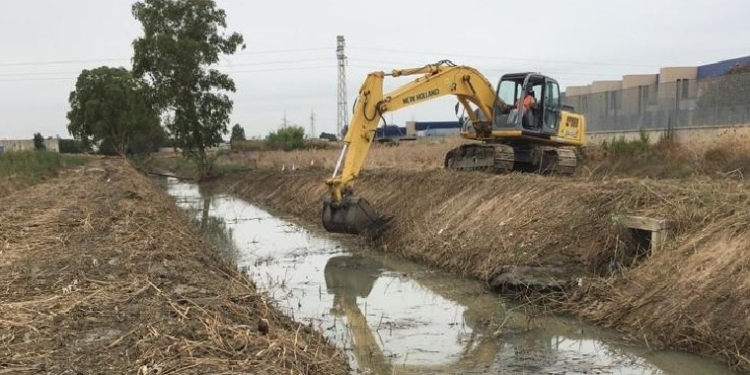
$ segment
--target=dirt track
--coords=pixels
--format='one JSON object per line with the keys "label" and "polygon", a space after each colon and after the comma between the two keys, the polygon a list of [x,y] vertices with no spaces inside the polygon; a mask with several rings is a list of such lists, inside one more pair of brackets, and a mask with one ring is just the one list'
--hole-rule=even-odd
{"label": "dirt track", "polygon": [[224,372],[263,374],[346,374],[347,366],[343,355],[307,327],[297,325],[274,309],[272,302],[257,292],[251,282],[234,271],[232,266],[211,249],[200,233],[168,195],[121,161],[110,159],[93,162],[83,170],[69,171],[60,177],[15,193],[0,200],[0,314],[0,373],[87,373],[149,374],[158,373],[200,374]]}
{"label": "dirt track", "polygon": [[[630,332],[636,341],[645,339],[653,348],[672,348],[713,355],[745,370],[750,370],[750,317],[745,313],[750,307],[750,275],[744,272],[750,263],[747,230],[750,219],[750,190],[740,182],[728,180],[716,181],[706,178],[674,181],[666,180],[617,179],[606,181],[593,181],[525,175],[493,176],[436,170],[419,172],[382,169],[365,173],[356,184],[356,192],[370,201],[381,213],[396,216],[394,226],[386,235],[382,243],[384,250],[490,282],[507,265],[562,267],[586,274],[590,277],[562,301],[562,306],[594,321]],[[223,181],[237,194],[251,201],[288,212],[319,224],[327,171],[298,171],[290,173],[261,170]],[[615,225],[618,217],[627,214],[665,217],[676,221],[675,239],[656,254],[633,265],[633,254],[623,254],[621,233]],[[609,270],[613,260],[624,269],[612,275]]]}

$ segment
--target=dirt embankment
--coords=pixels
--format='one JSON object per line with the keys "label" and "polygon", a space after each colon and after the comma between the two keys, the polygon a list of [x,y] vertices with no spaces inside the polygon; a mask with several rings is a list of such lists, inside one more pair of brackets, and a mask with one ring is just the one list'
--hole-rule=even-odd
{"label": "dirt embankment", "polygon": [[[615,179],[602,181],[522,175],[491,176],[478,173],[452,173],[442,170],[415,172],[382,169],[365,173],[355,184],[357,194],[367,199],[380,213],[395,216],[393,226],[383,237],[382,249],[416,260],[491,282],[510,265],[543,266],[551,270],[585,272],[589,277],[568,296],[566,307],[597,322],[628,331],[638,340],[644,339],[653,347],[665,347],[713,355],[750,370],[750,317],[746,312],[750,307],[750,273],[744,272],[750,262],[747,231],[750,214],[750,191],[740,182],[728,180],[714,181],[707,178],[672,180]],[[299,216],[319,225],[327,172],[299,171],[288,173],[261,170],[244,175],[238,182],[236,176],[222,182],[236,194],[254,202]],[[636,259],[625,242],[627,233],[616,225],[622,215],[643,215],[674,220],[675,236],[665,247],[649,258]]]}
{"label": "dirt embankment", "polygon": [[93,161],[88,166],[0,199],[0,324],[0,373],[99,373],[136,374],[169,373],[192,374],[218,373],[303,374],[346,374],[348,368],[342,354],[311,328],[296,324],[275,309],[272,302],[256,290],[253,284],[212,249],[197,228],[168,195],[120,160]]}

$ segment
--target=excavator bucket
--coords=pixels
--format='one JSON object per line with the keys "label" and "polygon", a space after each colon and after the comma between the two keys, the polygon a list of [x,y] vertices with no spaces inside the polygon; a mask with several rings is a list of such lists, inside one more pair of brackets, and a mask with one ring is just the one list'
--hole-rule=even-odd
{"label": "excavator bucket", "polygon": [[387,226],[391,218],[378,215],[369,203],[365,199],[346,194],[340,203],[333,203],[330,196],[325,198],[322,216],[323,225],[327,232],[363,235],[374,237],[379,235]]}

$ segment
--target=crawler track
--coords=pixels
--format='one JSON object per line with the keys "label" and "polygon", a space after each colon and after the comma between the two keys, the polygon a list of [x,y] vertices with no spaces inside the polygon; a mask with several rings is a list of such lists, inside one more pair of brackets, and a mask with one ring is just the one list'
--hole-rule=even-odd
{"label": "crawler track", "polygon": [[515,171],[522,171],[542,174],[567,175],[573,175],[577,170],[579,163],[578,152],[572,147],[536,146],[497,144],[465,144],[451,150],[446,154],[444,165],[446,169],[465,171],[483,171],[491,173],[509,173]]}

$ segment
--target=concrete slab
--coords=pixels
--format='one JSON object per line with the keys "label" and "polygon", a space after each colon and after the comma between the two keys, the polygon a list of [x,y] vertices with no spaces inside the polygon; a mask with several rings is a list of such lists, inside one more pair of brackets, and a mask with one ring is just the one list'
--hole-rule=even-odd
{"label": "concrete slab", "polygon": [[653,254],[663,246],[669,238],[672,233],[674,225],[673,221],[666,219],[660,219],[641,216],[624,216],[619,220],[620,225],[625,228],[649,232],[650,233],[648,253]]}

